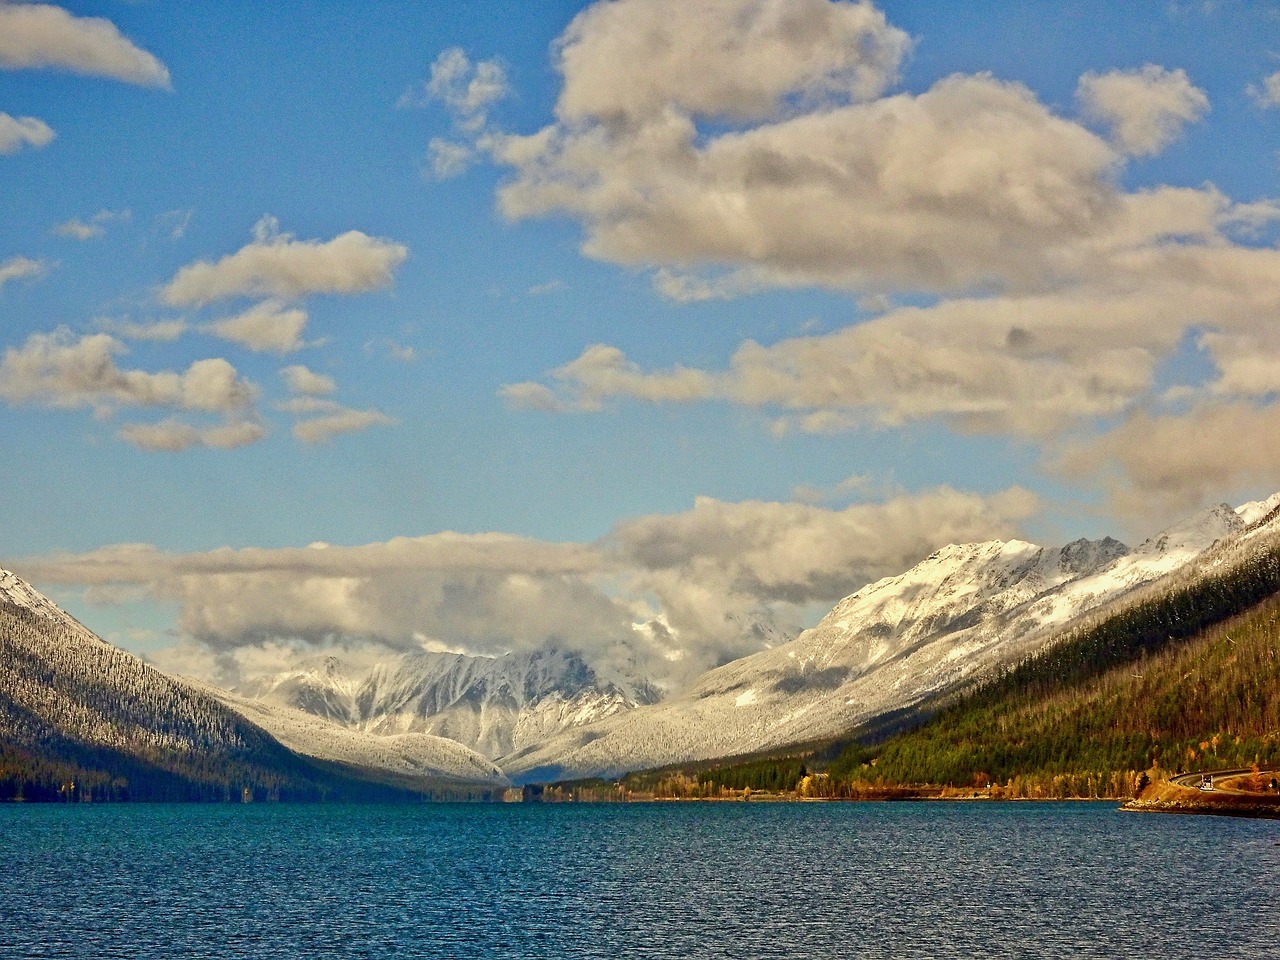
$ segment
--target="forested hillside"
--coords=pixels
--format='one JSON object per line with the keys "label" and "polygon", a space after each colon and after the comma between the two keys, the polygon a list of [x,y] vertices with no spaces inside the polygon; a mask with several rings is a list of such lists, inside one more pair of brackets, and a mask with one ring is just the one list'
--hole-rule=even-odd
{"label": "forested hillside", "polygon": [[151,668],[136,657],[98,640],[69,618],[0,601],[0,800],[233,800],[408,799],[430,792],[430,785],[369,782],[357,773],[316,764],[296,755],[222,704]]}
{"label": "forested hillside", "polygon": [[1143,772],[1274,764],[1280,759],[1280,556],[1274,549],[1226,573],[1145,601],[1063,641],[947,709],[918,729],[873,746],[851,745],[827,767],[833,781],[1001,786],[1012,795],[1130,795]]}
{"label": "forested hillside", "polygon": [[1259,544],[1248,557],[1218,558],[1071,632],[1035,656],[949,701],[935,703],[876,728],[860,728],[841,740],[763,757],[682,766],[627,776],[624,789],[669,796],[715,797],[727,790],[795,791],[815,797],[891,796],[905,788],[973,789],[1009,797],[1132,797],[1144,777],[1175,771],[1280,764],[1280,546]]}

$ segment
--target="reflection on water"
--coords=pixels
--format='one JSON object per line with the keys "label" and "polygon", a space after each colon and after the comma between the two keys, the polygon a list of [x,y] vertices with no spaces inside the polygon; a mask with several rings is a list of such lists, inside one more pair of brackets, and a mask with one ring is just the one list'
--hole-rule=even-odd
{"label": "reflection on water", "polygon": [[724,804],[611,806],[430,806],[416,807],[188,806],[0,807],[0,957],[601,957],[866,958],[1013,957],[1280,957],[1280,909],[1273,891],[1280,874],[1280,822],[1127,814],[1100,804]]}

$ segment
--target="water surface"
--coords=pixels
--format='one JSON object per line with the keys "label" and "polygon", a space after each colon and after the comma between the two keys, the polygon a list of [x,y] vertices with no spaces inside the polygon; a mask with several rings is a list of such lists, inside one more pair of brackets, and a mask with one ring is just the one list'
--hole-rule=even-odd
{"label": "water surface", "polygon": [[778,804],[721,803],[626,805],[231,806],[167,805],[0,806],[0,957],[240,958],[633,957],[795,958],[1104,957],[1280,957],[1280,823],[1213,817],[1122,814],[1109,804],[930,803]]}

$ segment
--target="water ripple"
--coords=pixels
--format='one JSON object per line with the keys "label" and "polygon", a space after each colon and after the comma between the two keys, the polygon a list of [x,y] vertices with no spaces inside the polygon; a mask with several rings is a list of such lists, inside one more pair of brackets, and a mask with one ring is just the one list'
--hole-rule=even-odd
{"label": "water ripple", "polygon": [[1270,892],[1280,874],[1279,826],[1261,821],[1122,814],[1103,804],[911,804],[325,807],[273,806],[0,807],[0,957],[6,958],[377,958],[527,957],[588,958],[790,958],[809,955],[894,960],[958,957],[1202,957],[1207,943],[1216,957],[1280,957],[1280,912]]}

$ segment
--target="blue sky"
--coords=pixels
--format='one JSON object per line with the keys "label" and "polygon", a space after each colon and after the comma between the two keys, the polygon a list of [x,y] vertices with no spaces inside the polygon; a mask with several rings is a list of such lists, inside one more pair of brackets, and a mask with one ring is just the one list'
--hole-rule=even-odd
{"label": "blue sky", "polygon": [[556,642],[591,647],[606,663],[682,677],[761,642],[746,621],[792,632],[870,578],[892,574],[953,539],[1143,536],[1207,503],[1256,497],[1280,487],[1279,423],[1280,3],[854,3],[825,0],[374,3],[0,3],[0,562],[37,582],[110,639],[176,667],[228,679],[323,646],[499,652]]}

